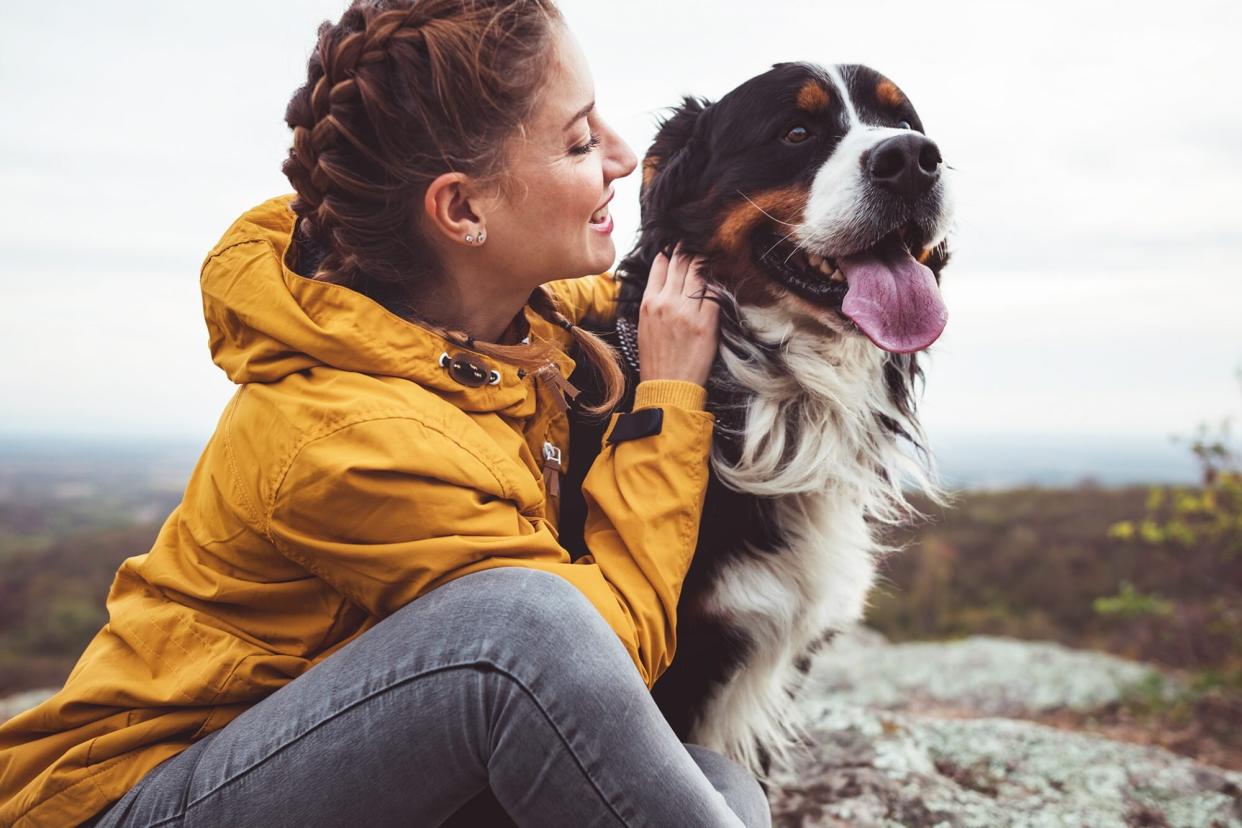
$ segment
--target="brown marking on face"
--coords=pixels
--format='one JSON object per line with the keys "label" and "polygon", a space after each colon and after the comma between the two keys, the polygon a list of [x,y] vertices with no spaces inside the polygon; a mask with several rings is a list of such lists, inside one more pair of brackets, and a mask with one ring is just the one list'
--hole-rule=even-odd
{"label": "brown marking on face", "polygon": [[708,246],[708,251],[718,263],[713,268],[713,275],[716,280],[732,291],[741,306],[760,307],[773,305],[779,300],[781,291],[755,263],[755,252],[752,248],[754,232],[762,226],[775,226],[783,236],[788,229],[778,222],[797,223],[801,221],[809,193],[803,184],[753,194],[750,201],[743,200],[726,211]]}
{"label": "brown marking on face", "polygon": [[906,100],[905,96],[893,82],[883,77],[877,84],[875,90],[876,95],[881,104],[891,107],[897,107],[902,105]]}
{"label": "brown marking on face", "polygon": [[929,247],[921,253],[918,257],[918,261],[923,264],[925,264],[932,254],[933,248]]}
{"label": "brown marking on face", "polygon": [[827,90],[817,81],[809,80],[800,90],[797,97],[797,105],[805,111],[814,113],[827,109],[830,103],[830,98]]}
{"label": "brown marking on face", "polygon": [[759,225],[780,222],[795,224],[801,221],[809,195],[806,185],[795,185],[750,195],[749,200],[743,200],[731,207],[722,218],[717,231],[713,237],[711,247],[734,257],[750,260],[749,252],[746,247],[754,231]]}
{"label": "brown marking on face", "polygon": [[642,161],[642,189],[649,189],[658,171],[659,165],[663,159],[653,155],[649,155]]}

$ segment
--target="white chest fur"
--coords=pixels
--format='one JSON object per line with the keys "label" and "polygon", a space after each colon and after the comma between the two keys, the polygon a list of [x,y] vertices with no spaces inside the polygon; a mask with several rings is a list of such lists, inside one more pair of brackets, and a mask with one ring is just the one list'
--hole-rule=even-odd
{"label": "white chest fur", "polygon": [[741,450],[733,463],[718,454],[712,458],[714,471],[730,489],[776,499],[775,511],[783,548],[742,554],[723,567],[703,603],[704,612],[744,631],[755,642],[746,664],[711,696],[691,734],[691,740],[722,752],[763,776],[756,744],[762,744],[778,763],[801,733],[791,698],[801,676],[793,664],[815,639],[860,620],[874,579],[877,555],[889,550],[873,535],[873,524],[895,524],[916,514],[903,495],[902,484],[908,480],[939,501],[942,496],[932,469],[924,470],[881,425],[879,416],[891,418],[924,443],[919,423],[901,413],[886,393],[883,372],[885,354],[860,335],[822,329],[824,336],[800,326],[788,306],[743,311],[744,335],[723,334],[721,365],[748,401],[738,439]]}

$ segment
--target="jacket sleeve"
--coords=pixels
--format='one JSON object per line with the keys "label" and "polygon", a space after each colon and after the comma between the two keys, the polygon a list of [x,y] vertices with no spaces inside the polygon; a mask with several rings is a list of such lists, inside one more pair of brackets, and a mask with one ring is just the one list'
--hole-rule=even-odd
{"label": "jacket sleeve", "polygon": [[497,566],[516,565],[556,572],[579,588],[617,633],[649,688],[672,661],[676,642],[676,605],[697,541],[714,417],[703,409],[705,391],[692,383],[664,381],[639,384],[634,408],[663,407],[663,424],[660,433],[604,447],[582,485],[588,506],[586,540],[590,554],[572,563],[545,519],[522,513],[513,484],[497,474],[498,459],[471,450],[433,425],[406,417],[374,418],[346,425],[303,446],[288,467],[267,511],[267,535],[276,548],[378,618],[385,617],[422,594],[460,576]]}
{"label": "jacket sleeve", "polygon": [[558,301],[562,313],[574,324],[581,324],[591,321],[609,326],[616,318],[616,301],[619,285],[611,272],[577,278],[553,281],[546,284]]}
{"label": "jacket sleeve", "polygon": [[634,653],[644,679],[650,688],[672,662],[676,648],[677,603],[696,548],[709,474],[708,466],[714,417],[704,410],[706,389],[692,383],[673,381],[647,381],[638,385],[633,410],[656,407],[664,409],[660,433],[608,446],[608,439],[617,425],[618,415],[614,415],[604,438],[604,446],[582,485],[588,513],[583,537],[590,553],[576,560],[575,565],[599,568],[631,622],[636,639]]}

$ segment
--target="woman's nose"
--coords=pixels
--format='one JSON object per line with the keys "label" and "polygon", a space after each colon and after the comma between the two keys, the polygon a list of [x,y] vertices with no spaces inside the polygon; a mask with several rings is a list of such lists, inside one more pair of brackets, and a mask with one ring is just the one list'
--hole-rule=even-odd
{"label": "woman's nose", "polygon": [[610,180],[628,176],[634,171],[638,163],[635,153],[619,135],[613,133],[614,142],[609,155],[610,165],[608,172]]}

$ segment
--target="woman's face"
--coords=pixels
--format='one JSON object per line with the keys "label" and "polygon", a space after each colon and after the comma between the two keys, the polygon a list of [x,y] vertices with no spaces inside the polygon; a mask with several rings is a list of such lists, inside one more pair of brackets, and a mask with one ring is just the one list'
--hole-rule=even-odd
{"label": "woman's face", "polygon": [[623,140],[603,121],[595,107],[594,83],[583,53],[565,26],[559,25],[548,79],[531,122],[525,125],[525,134],[514,137],[507,170],[508,186],[496,205],[487,211],[486,224],[487,242],[478,252],[485,254],[496,271],[518,278],[529,277],[532,287],[547,281],[603,272],[612,266],[617,255],[612,235],[613,224],[607,204],[614,194],[612,182],[633,172],[638,160]]}

